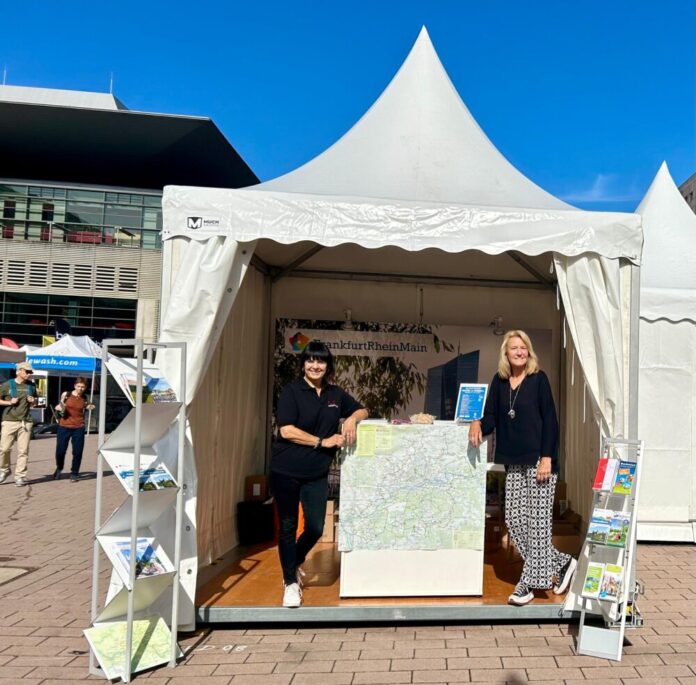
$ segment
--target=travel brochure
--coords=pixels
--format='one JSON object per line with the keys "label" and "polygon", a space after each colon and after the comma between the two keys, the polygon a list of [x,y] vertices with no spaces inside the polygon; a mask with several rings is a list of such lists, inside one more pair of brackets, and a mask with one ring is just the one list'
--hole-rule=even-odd
{"label": "travel brochure", "polygon": [[582,596],[591,599],[597,599],[603,601],[618,602],[621,596],[623,585],[623,566],[618,565],[590,562],[587,569],[582,591]]}
{"label": "travel brochure", "polygon": [[613,494],[628,495],[632,493],[636,469],[636,463],[612,458],[601,458],[599,461],[593,485],[593,490],[604,492],[609,492]]}
{"label": "travel brochure", "polygon": [[[161,574],[168,572],[163,563],[156,554],[153,546],[154,538],[137,538],[135,563],[136,571],[136,578],[149,577]],[[131,548],[131,543],[130,539],[120,539],[113,542],[115,553],[127,576],[130,572]]]}
{"label": "travel brochure", "polygon": [[[142,371],[142,402],[147,404],[177,401],[176,393],[157,366],[144,360]],[[107,362],[107,366],[120,387],[134,406],[135,406],[137,386],[136,380],[137,376],[137,363],[135,359],[113,357]]]}
{"label": "travel brochure", "polygon": [[[162,617],[156,616],[146,619],[133,621],[132,652],[130,672],[133,673],[155,667],[169,661],[171,656],[171,632]],[[96,625],[83,631],[107,679],[114,680],[125,675],[126,620]],[[179,658],[183,654],[177,644],[175,657]]]}
{"label": "travel brochure", "polygon": [[625,547],[628,537],[630,526],[631,514],[627,512],[615,511],[596,507],[593,511],[587,534],[587,539],[593,543],[617,547]]}
{"label": "travel brochure", "polygon": [[[155,466],[149,466],[145,468],[141,468],[139,476],[139,491],[150,491],[168,488],[177,487],[175,480],[164,464],[161,463]],[[131,492],[133,491],[134,470],[132,464],[126,465],[116,465],[113,470],[127,489]]]}

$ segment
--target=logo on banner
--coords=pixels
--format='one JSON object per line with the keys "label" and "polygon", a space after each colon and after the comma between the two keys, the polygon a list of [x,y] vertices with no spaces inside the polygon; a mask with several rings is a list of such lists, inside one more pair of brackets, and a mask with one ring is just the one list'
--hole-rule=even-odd
{"label": "logo on banner", "polygon": [[294,335],[289,338],[289,341],[293,352],[302,352],[311,339],[304,335],[301,331],[297,331]]}
{"label": "logo on banner", "polygon": [[216,228],[220,226],[220,220],[216,218],[209,218],[197,216],[188,216],[187,219],[187,227],[193,230],[203,228]]}

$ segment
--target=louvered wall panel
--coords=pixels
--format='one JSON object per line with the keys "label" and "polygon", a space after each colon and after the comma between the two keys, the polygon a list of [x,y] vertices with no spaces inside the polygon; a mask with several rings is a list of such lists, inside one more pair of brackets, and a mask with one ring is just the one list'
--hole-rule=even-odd
{"label": "louvered wall panel", "polygon": [[0,289],[11,292],[24,292],[30,288],[32,292],[132,299],[137,298],[160,299],[162,265],[162,254],[160,250],[141,250],[108,246],[84,246],[71,244],[30,242],[0,239]]}

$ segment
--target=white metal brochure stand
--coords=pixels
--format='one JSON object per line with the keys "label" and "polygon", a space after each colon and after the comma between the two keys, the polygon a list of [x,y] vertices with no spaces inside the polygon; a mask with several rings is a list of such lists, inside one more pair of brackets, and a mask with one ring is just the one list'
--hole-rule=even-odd
{"label": "white metal brochure stand", "polygon": [[[179,349],[181,363],[180,376],[182,385],[179,397],[185,397],[186,360],[186,343],[146,343],[141,339],[110,339],[103,341],[99,415],[99,450],[97,469],[91,612],[92,627],[85,632],[90,645],[90,673],[111,679],[118,678],[129,683],[134,672],[166,663],[173,668],[182,654],[177,642],[181,541],[184,506],[184,456],[186,413],[185,402],[143,403],[144,357],[152,350]],[[118,427],[107,437],[105,433],[108,367],[106,363],[109,347],[133,347],[137,362],[133,388],[135,406]],[[102,492],[105,460],[129,495],[123,505],[102,522]],[[116,591],[109,592],[106,605],[99,613],[100,548],[104,550],[115,571]],[[167,460],[176,474],[170,473],[153,446],[170,431],[172,422],[178,419],[178,437],[176,461]],[[173,539],[168,541],[169,550],[153,533],[151,525],[166,516],[174,516]],[[149,608],[167,589],[171,589],[171,616],[168,622]]]}
{"label": "white metal brochure stand", "polygon": [[[592,508],[599,507],[630,514],[630,525],[625,547],[608,546],[588,539],[584,544],[577,574],[572,587],[581,608],[577,648],[577,653],[620,661],[622,657],[625,629],[642,626],[642,618],[637,606],[637,596],[642,593],[642,587],[635,579],[635,566],[637,519],[636,513],[639,495],[643,449],[643,442],[638,440],[602,439],[602,456],[636,464],[632,492],[627,495],[598,491],[594,491]],[[581,597],[585,577],[585,569],[590,561],[624,566],[624,580],[617,603]],[[590,615],[603,616],[605,627],[588,625],[586,621]]]}

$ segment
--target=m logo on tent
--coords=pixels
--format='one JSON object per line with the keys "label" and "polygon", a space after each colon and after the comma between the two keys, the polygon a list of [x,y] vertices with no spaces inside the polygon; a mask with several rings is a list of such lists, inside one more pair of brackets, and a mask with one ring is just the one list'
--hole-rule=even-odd
{"label": "m logo on tent", "polygon": [[187,227],[190,229],[197,229],[201,227],[203,222],[203,217],[187,217]]}

